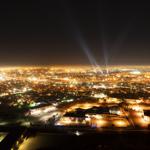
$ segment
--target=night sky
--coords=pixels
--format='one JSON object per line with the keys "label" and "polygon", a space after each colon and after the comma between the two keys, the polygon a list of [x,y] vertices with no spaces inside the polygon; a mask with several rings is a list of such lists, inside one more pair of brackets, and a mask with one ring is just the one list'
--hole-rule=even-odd
{"label": "night sky", "polygon": [[119,2],[115,2],[112,0],[85,0],[67,0],[49,0],[48,2],[43,0],[30,1],[30,3],[23,1],[18,2],[14,1],[9,2],[7,0],[0,3],[0,65],[60,65],[64,64],[68,65],[75,64],[82,64],[87,65],[94,64],[105,65],[103,64],[114,65],[137,65],[150,64],[150,4],[143,1],[139,2],[128,2],[123,0]]}

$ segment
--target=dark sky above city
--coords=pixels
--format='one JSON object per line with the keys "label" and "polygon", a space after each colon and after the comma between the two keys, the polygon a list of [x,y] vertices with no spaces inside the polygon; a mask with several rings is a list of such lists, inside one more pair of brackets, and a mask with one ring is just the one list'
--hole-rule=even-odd
{"label": "dark sky above city", "polygon": [[123,0],[119,2],[110,0],[79,0],[55,0],[43,1],[45,0],[37,1],[17,1],[10,1],[6,1],[0,2],[0,65],[57,65],[68,64],[66,65],[75,64],[99,64],[118,65],[127,64],[131,65],[140,64],[150,64],[150,5],[148,2],[140,1],[141,2],[132,1],[128,2]]}

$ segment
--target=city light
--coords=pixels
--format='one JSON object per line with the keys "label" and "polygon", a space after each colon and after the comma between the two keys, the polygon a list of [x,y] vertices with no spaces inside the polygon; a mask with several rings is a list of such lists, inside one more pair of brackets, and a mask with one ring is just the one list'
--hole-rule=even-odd
{"label": "city light", "polygon": [[[150,77],[149,67],[144,67],[139,66],[133,67],[138,69],[133,69],[129,66],[117,66],[117,72],[115,67],[108,66],[109,74],[105,75],[105,67],[101,67],[103,74],[93,70],[93,66],[58,66],[56,67],[16,67],[3,69],[0,73],[1,88],[0,95],[0,105],[7,107],[8,115],[12,115],[12,109],[15,110],[13,113],[20,112],[18,116],[22,116],[22,119],[17,119],[11,120],[5,119],[1,121],[1,125],[9,124],[18,122],[24,126],[31,126],[37,124],[49,124],[59,126],[79,126],[79,125],[98,128],[125,128],[138,126],[142,127],[148,127],[150,123],[149,114],[150,108],[149,75]],[[99,68],[94,67],[97,71]]]}

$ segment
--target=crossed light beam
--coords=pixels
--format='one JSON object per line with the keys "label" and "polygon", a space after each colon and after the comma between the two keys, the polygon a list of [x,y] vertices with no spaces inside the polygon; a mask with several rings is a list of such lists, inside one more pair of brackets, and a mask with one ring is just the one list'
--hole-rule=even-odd
{"label": "crossed light beam", "polygon": [[71,22],[72,26],[72,31],[75,39],[80,46],[84,53],[88,59],[91,65],[93,70],[95,71],[93,72],[97,72],[97,68],[99,72],[100,71],[103,75],[103,72],[99,65],[98,64],[91,51],[84,39],[79,29],[73,19],[71,19],[72,23]]}
{"label": "crossed light beam", "polygon": [[103,72],[99,65],[98,64],[96,60],[92,54],[92,53],[88,46],[83,38],[83,37],[79,31],[76,31],[76,39],[78,43],[87,57],[95,73],[96,71],[97,73],[97,68],[99,72],[100,71],[103,75]]}
{"label": "crossed light beam", "polygon": [[88,46],[78,26],[76,21],[75,20],[72,16],[70,12],[72,12],[68,9],[70,8],[65,6],[67,5],[64,3],[61,4],[64,6],[64,7],[67,19],[68,22],[69,20],[68,24],[69,23],[71,28],[71,32],[73,35],[73,36],[81,48],[88,59],[90,63],[90,64],[92,67],[93,71],[97,73],[97,71],[98,71],[103,74],[103,70],[101,68],[98,64],[92,53],[90,48]]}

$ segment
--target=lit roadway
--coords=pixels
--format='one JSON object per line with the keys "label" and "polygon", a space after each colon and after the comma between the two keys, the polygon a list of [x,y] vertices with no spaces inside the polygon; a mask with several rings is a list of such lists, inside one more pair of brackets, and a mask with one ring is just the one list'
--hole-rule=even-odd
{"label": "lit roadway", "polygon": [[[46,123],[47,123],[48,120],[54,116],[59,115],[60,115],[60,113],[57,108],[53,107],[52,109],[47,111],[43,110],[41,109],[43,108],[39,108],[37,112],[36,113],[31,115],[32,116],[38,118],[38,120],[43,122]],[[52,106],[48,107],[51,108],[51,107]]]}

